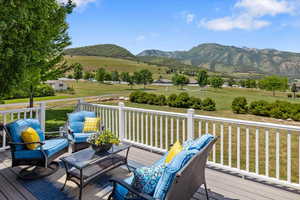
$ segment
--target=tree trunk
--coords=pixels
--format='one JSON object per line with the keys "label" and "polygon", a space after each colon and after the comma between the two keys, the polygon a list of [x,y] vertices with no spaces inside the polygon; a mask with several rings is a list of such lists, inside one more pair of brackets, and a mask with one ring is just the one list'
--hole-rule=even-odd
{"label": "tree trunk", "polygon": [[294,91],[293,93],[293,97],[295,100],[296,96],[296,93]]}
{"label": "tree trunk", "polygon": [[29,107],[32,108],[33,108],[34,100],[33,98],[34,94],[33,87],[34,86],[30,85],[30,89],[29,100]]}

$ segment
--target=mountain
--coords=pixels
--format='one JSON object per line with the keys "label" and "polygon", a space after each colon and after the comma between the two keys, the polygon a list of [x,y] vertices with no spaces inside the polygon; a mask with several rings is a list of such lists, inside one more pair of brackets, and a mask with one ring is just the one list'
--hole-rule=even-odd
{"label": "mountain", "polygon": [[214,71],[227,72],[251,72],[269,74],[274,74],[292,76],[300,76],[300,53],[295,53],[270,49],[241,48],[232,46],[226,46],[218,44],[206,43],[195,47],[187,51],[170,51],[150,50],[146,50],[137,55],[139,57],[161,57],[177,59],[186,64],[200,67],[204,67]]}
{"label": "mountain", "polygon": [[66,49],[65,52],[66,55],[77,56],[95,56],[108,57],[119,58],[132,59],[136,57],[126,49],[122,47],[116,45],[110,44],[103,44],[99,45],[87,46],[83,47]]}

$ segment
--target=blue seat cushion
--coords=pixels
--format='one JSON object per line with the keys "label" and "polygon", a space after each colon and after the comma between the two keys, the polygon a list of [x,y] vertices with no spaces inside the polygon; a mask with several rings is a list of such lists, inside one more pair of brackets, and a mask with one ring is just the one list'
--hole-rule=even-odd
{"label": "blue seat cushion", "polygon": [[[113,199],[116,200],[142,200],[141,198],[137,198],[135,197],[131,198],[127,198],[128,190],[124,187],[118,184],[117,183],[115,191],[113,195]],[[134,176],[130,176],[132,177],[129,177],[123,180],[128,184],[131,185],[133,181]]]}
{"label": "blue seat cushion", "polygon": [[77,143],[82,143],[87,142],[87,139],[94,134],[96,133],[73,133],[74,137],[74,142]]}
{"label": "blue seat cushion", "polygon": [[201,137],[195,140],[189,145],[188,150],[192,150],[194,149],[199,151],[204,147],[211,141],[214,139],[214,136],[210,134],[206,134]]}
{"label": "blue seat cushion", "polygon": [[[67,147],[68,147],[68,140],[66,139],[54,139],[50,140],[44,140],[45,144],[43,145],[43,149],[48,157],[50,157],[55,154],[59,152],[63,149]],[[20,159],[28,159],[39,158],[43,158],[42,152],[39,150],[39,146],[36,150],[20,150],[15,152],[15,158]]]}
{"label": "blue seat cushion", "polygon": [[96,117],[96,113],[95,112],[85,111],[79,111],[81,112],[76,112],[68,114],[68,119],[69,125],[73,132],[76,133],[82,133],[84,125],[84,122],[86,117],[90,117],[92,118]]}
{"label": "blue seat cushion", "polygon": [[155,189],[153,197],[159,199],[164,199],[172,183],[177,172],[184,167],[187,162],[197,153],[198,153],[198,150],[183,150],[183,151],[176,155],[171,162],[172,163],[167,164],[163,174],[159,180],[159,181]]}
{"label": "blue seat cushion", "polygon": [[[9,133],[12,139],[12,142],[21,143],[23,142],[21,137],[22,131],[29,127],[30,127],[36,130],[40,138],[40,141],[44,141],[45,139],[45,135],[41,128],[40,123],[37,119],[22,119],[15,121],[8,124],[7,123],[7,127],[9,131]],[[25,149],[25,145],[16,145],[16,150],[20,150]]]}

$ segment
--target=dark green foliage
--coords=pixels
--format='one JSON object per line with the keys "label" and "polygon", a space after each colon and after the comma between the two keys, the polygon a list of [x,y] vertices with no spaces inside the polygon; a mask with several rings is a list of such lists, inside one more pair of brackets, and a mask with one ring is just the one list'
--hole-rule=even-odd
{"label": "dark green foliage", "polygon": [[190,98],[188,93],[184,92],[183,92],[181,93],[180,93],[177,97],[175,101],[175,107],[182,108],[189,108],[190,106]]}
{"label": "dark green foliage", "polygon": [[262,100],[258,100],[260,101],[255,101],[251,102],[251,104],[249,106],[249,113],[250,113],[254,115],[265,116],[270,116],[269,110],[270,108],[270,103],[267,103],[269,102]]}
{"label": "dark green foliage", "polygon": [[300,94],[296,94],[296,98],[300,98]]}
{"label": "dark green foliage", "polygon": [[112,72],[111,73],[111,77],[112,81],[120,81],[120,77],[118,71],[114,71]]}
{"label": "dark green foliage", "polygon": [[274,92],[273,93],[273,96],[275,96],[275,91],[285,91],[288,87],[288,79],[285,77],[275,76],[276,75],[272,76],[268,76],[263,79],[259,81],[259,88],[262,89],[263,89]]}
{"label": "dark green foliage", "polygon": [[281,119],[286,119],[290,118],[293,112],[293,109],[294,105],[288,102],[282,101],[277,101],[271,104],[270,105],[270,116],[274,118]]}
{"label": "dark green foliage", "polygon": [[245,82],[245,87],[248,88],[256,88],[257,86],[256,80],[251,79],[247,79]]}
{"label": "dark green foliage", "polygon": [[183,86],[189,83],[189,79],[184,75],[179,74],[175,74],[172,78],[172,81],[175,86],[180,86],[181,89],[183,89]]}
{"label": "dark green foliage", "polygon": [[215,111],[216,109],[216,105],[215,101],[210,98],[207,98],[203,100],[202,103],[202,109],[205,111]]}
{"label": "dark green foliage", "polygon": [[120,80],[125,82],[129,82],[130,80],[130,76],[129,72],[122,72],[120,75]]}
{"label": "dark green foliage", "polygon": [[104,79],[105,81],[106,70],[103,68],[101,68],[97,70],[95,77],[95,79],[99,82],[103,83]]}
{"label": "dark green foliage", "polygon": [[192,108],[200,110],[202,109],[206,111],[215,111],[216,109],[216,105],[214,101],[212,99],[208,98],[206,99],[202,102],[200,98],[192,97],[189,96],[188,93],[183,92],[178,95],[174,94],[171,94],[167,99],[165,95],[157,95],[152,93],[148,93],[140,91],[135,91],[130,94],[130,101],[136,103],[140,103],[154,105],[163,106],[167,105],[171,107],[184,108]]}
{"label": "dark green foliage", "polygon": [[197,76],[197,80],[200,87],[203,87],[207,85],[208,83],[208,76],[207,71],[203,70],[202,70],[198,72]]}
{"label": "dark green foliage", "polygon": [[[42,81],[54,79],[64,75],[63,74],[71,68],[64,60],[63,53],[64,48],[70,45],[70,39],[68,35],[68,25],[66,21],[67,14],[71,13],[74,6],[71,2],[64,4],[58,4],[56,0],[38,0],[32,1],[10,0],[2,0],[0,3],[1,7],[0,12],[1,19],[0,28],[0,96],[4,96],[15,89],[21,87],[28,92],[30,98],[30,106],[34,105],[32,97],[36,86]],[[27,77],[35,75],[34,79]]]}
{"label": "dark green foliage", "polygon": [[172,94],[168,97],[167,101],[169,106],[171,107],[175,107],[176,105],[177,94]]}
{"label": "dark green foliage", "polygon": [[294,96],[292,94],[288,93],[287,96],[288,98],[292,98]]}
{"label": "dark green foliage", "polygon": [[139,74],[138,77],[139,80],[137,81],[145,86],[144,87],[145,89],[146,85],[151,84],[153,82],[152,73],[153,72],[151,72],[147,69],[143,69],[139,71],[138,74]]}
{"label": "dark green foliage", "polygon": [[232,78],[231,77],[228,81],[228,86],[232,87],[232,86],[236,84],[236,81]]}
{"label": "dark green foliage", "polygon": [[246,114],[248,110],[247,103],[247,101],[245,97],[237,97],[233,100],[232,105],[231,107],[233,112],[237,114]]}
{"label": "dark green foliage", "polygon": [[83,77],[86,81],[87,80],[91,79],[95,77],[95,74],[91,72],[86,71],[86,73],[85,71]]}
{"label": "dark green foliage", "polygon": [[73,75],[74,79],[78,81],[80,79],[83,77],[83,68],[81,64],[80,63],[76,63],[75,65],[74,63],[74,67],[73,71],[74,71]]}
{"label": "dark green foliage", "polygon": [[296,96],[296,92],[298,91],[297,88],[296,83],[293,83],[291,89],[291,93],[292,91],[294,95],[294,99]]}
{"label": "dark green foliage", "polygon": [[97,56],[108,57],[121,58],[125,58],[134,59],[135,57],[134,55],[124,48],[121,47],[116,45],[110,44],[102,44],[104,45],[99,45],[89,46],[77,48],[73,48],[65,50],[65,54],[69,55],[82,56]]}
{"label": "dark green foliage", "polygon": [[223,83],[224,85],[224,79],[223,81],[222,77],[218,76],[215,76],[211,77],[209,81],[211,86],[214,88],[222,88]]}
{"label": "dark green foliage", "polygon": [[105,72],[104,79],[106,81],[112,81],[112,74],[108,72],[106,74]]}
{"label": "dark green foliage", "polygon": [[0,104],[5,104],[5,101],[1,99],[0,100]]}
{"label": "dark green foliage", "polygon": [[[40,84],[35,87],[33,93],[33,97],[39,97],[54,96],[55,94],[55,93],[54,89],[50,86],[46,84]],[[5,99],[24,98],[28,98],[29,96],[28,92],[23,90],[24,89],[16,89],[10,93],[10,95],[5,96]]]}

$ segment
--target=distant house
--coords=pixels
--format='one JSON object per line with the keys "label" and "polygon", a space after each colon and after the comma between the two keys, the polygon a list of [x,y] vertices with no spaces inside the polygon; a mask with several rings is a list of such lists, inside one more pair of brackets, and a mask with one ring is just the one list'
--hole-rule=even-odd
{"label": "distant house", "polygon": [[172,81],[167,79],[160,79],[153,81],[153,83],[151,84],[156,85],[173,85]]}
{"label": "distant house", "polygon": [[60,80],[49,80],[45,82],[47,83],[46,84],[50,85],[55,91],[67,90],[68,86],[67,85],[64,81]]}

